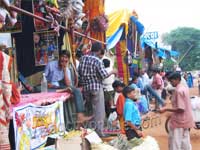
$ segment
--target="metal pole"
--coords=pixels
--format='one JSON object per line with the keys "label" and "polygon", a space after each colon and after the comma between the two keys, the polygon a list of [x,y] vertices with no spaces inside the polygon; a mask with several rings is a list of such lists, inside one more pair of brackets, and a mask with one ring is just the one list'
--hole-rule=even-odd
{"label": "metal pole", "polygon": [[[51,23],[51,20],[46,19],[42,17],[35,15],[34,14],[22,9],[17,7],[13,5],[9,5],[11,6],[8,6],[8,9],[24,14],[32,17],[39,20],[49,23]],[[101,44],[106,45],[106,43],[101,41],[88,36],[77,31],[74,31],[74,34],[84,37],[96,42],[101,43]],[[70,32],[70,29],[66,28],[65,26],[59,25],[61,29],[62,29],[67,32]]]}
{"label": "metal pole", "polygon": [[188,42],[187,42],[190,46],[184,54],[180,59],[178,62],[178,66],[181,62],[189,52],[192,48],[194,45]]}

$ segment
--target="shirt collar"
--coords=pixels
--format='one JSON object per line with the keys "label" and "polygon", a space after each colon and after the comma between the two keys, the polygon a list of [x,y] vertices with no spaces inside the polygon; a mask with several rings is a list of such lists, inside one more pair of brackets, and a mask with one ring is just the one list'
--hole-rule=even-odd
{"label": "shirt collar", "polygon": [[129,102],[133,102],[134,101],[129,98],[127,98],[125,99]]}
{"label": "shirt collar", "polygon": [[91,52],[90,55],[93,56],[97,57],[96,54],[97,53]]}

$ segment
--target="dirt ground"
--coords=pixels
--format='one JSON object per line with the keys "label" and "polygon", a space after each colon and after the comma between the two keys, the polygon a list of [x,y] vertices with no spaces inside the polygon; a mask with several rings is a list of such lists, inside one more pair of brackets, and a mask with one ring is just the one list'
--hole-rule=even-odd
{"label": "dirt ground", "polygon": [[[159,116],[161,120],[157,121],[158,122],[152,121],[147,129],[144,129],[144,133],[147,135],[149,135],[153,136],[157,140],[161,150],[168,150],[168,136],[165,130],[164,124],[166,119],[169,114],[167,113],[163,114],[160,114],[162,115],[157,114],[158,118]],[[200,148],[200,130],[195,129],[191,129],[191,139],[192,149],[195,150],[199,150]],[[198,96],[198,91],[197,87],[190,89],[190,96]],[[170,106],[170,103],[169,104]]]}

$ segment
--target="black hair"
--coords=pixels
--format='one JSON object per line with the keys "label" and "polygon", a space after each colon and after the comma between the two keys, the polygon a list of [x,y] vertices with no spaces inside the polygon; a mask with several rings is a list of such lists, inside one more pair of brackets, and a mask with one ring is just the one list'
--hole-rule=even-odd
{"label": "black hair", "polygon": [[132,78],[132,82],[136,80],[139,76],[139,74],[135,72]]}
{"label": "black hair", "polygon": [[172,71],[167,71],[165,74],[165,76],[168,80],[169,78],[169,76],[173,73],[175,72]]}
{"label": "black hair", "polygon": [[103,63],[105,68],[111,67],[110,66],[110,60],[105,58],[104,60],[103,58]]}
{"label": "black hair", "polygon": [[103,50],[103,48],[102,44],[98,42],[94,42],[92,45],[91,50],[93,52],[98,52],[102,50]]}
{"label": "black hair", "polygon": [[179,79],[177,80],[181,81],[181,74],[177,72],[173,72],[175,73],[171,73],[168,77],[169,80],[174,80],[172,79],[176,80]]}
{"label": "black hair", "polygon": [[114,88],[121,87],[125,87],[125,84],[122,82],[118,80],[115,80],[112,84],[113,89]]}
{"label": "black hair", "polygon": [[83,56],[83,52],[81,50],[77,50],[76,55],[77,58],[81,58]]}
{"label": "black hair", "polygon": [[125,98],[127,98],[127,95],[131,92],[135,90],[135,89],[130,86],[126,86],[123,90],[122,92]]}
{"label": "black hair", "polygon": [[70,57],[70,52],[67,50],[61,50],[59,56],[59,57],[64,56],[68,57],[69,59]]}
{"label": "black hair", "polygon": [[104,55],[105,54],[105,50],[103,49],[101,49],[101,55]]}
{"label": "black hair", "polygon": [[152,72],[156,73],[160,73],[161,71],[161,67],[157,66],[159,65],[155,65],[151,68]]}

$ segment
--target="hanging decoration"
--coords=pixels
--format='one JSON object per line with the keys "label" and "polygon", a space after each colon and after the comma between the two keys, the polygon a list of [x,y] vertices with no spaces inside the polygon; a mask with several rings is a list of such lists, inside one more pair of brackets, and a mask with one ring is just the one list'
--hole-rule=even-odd
{"label": "hanging decoration", "polygon": [[0,33],[21,32],[22,29],[20,15],[17,15],[17,12],[14,11],[9,9],[8,7],[12,4],[13,5],[20,8],[21,6],[21,0],[1,0],[0,3]]}
{"label": "hanging decoration", "polygon": [[60,1],[54,0],[34,0],[33,2],[33,6],[34,14],[41,17],[48,19],[51,22],[50,27],[47,21],[46,23],[40,20],[36,19],[34,19],[34,20],[36,31],[46,30],[50,28],[56,28],[59,24],[61,21],[65,21],[67,19],[73,19],[75,29],[77,29],[81,28],[82,24],[82,18],[86,15],[83,13],[82,12],[84,4],[82,1],[83,0],[58,0]]}
{"label": "hanging decoration", "polygon": [[100,15],[94,18],[91,22],[91,27],[94,31],[101,32],[105,32],[107,30],[108,26],[108,17],[104,14],[102,15]]}
{"label": "hanging decoration", "polygon": [[82,0],[60,0],[58,1],[60,8],[61,16],[66,19],[71,18],[73,18],[74,22],[74,27],[77,29],[81,28],[82,24],[82,19],[85,15],[85,13],[83,13],[83,9],[84,3],[83,4]]}

